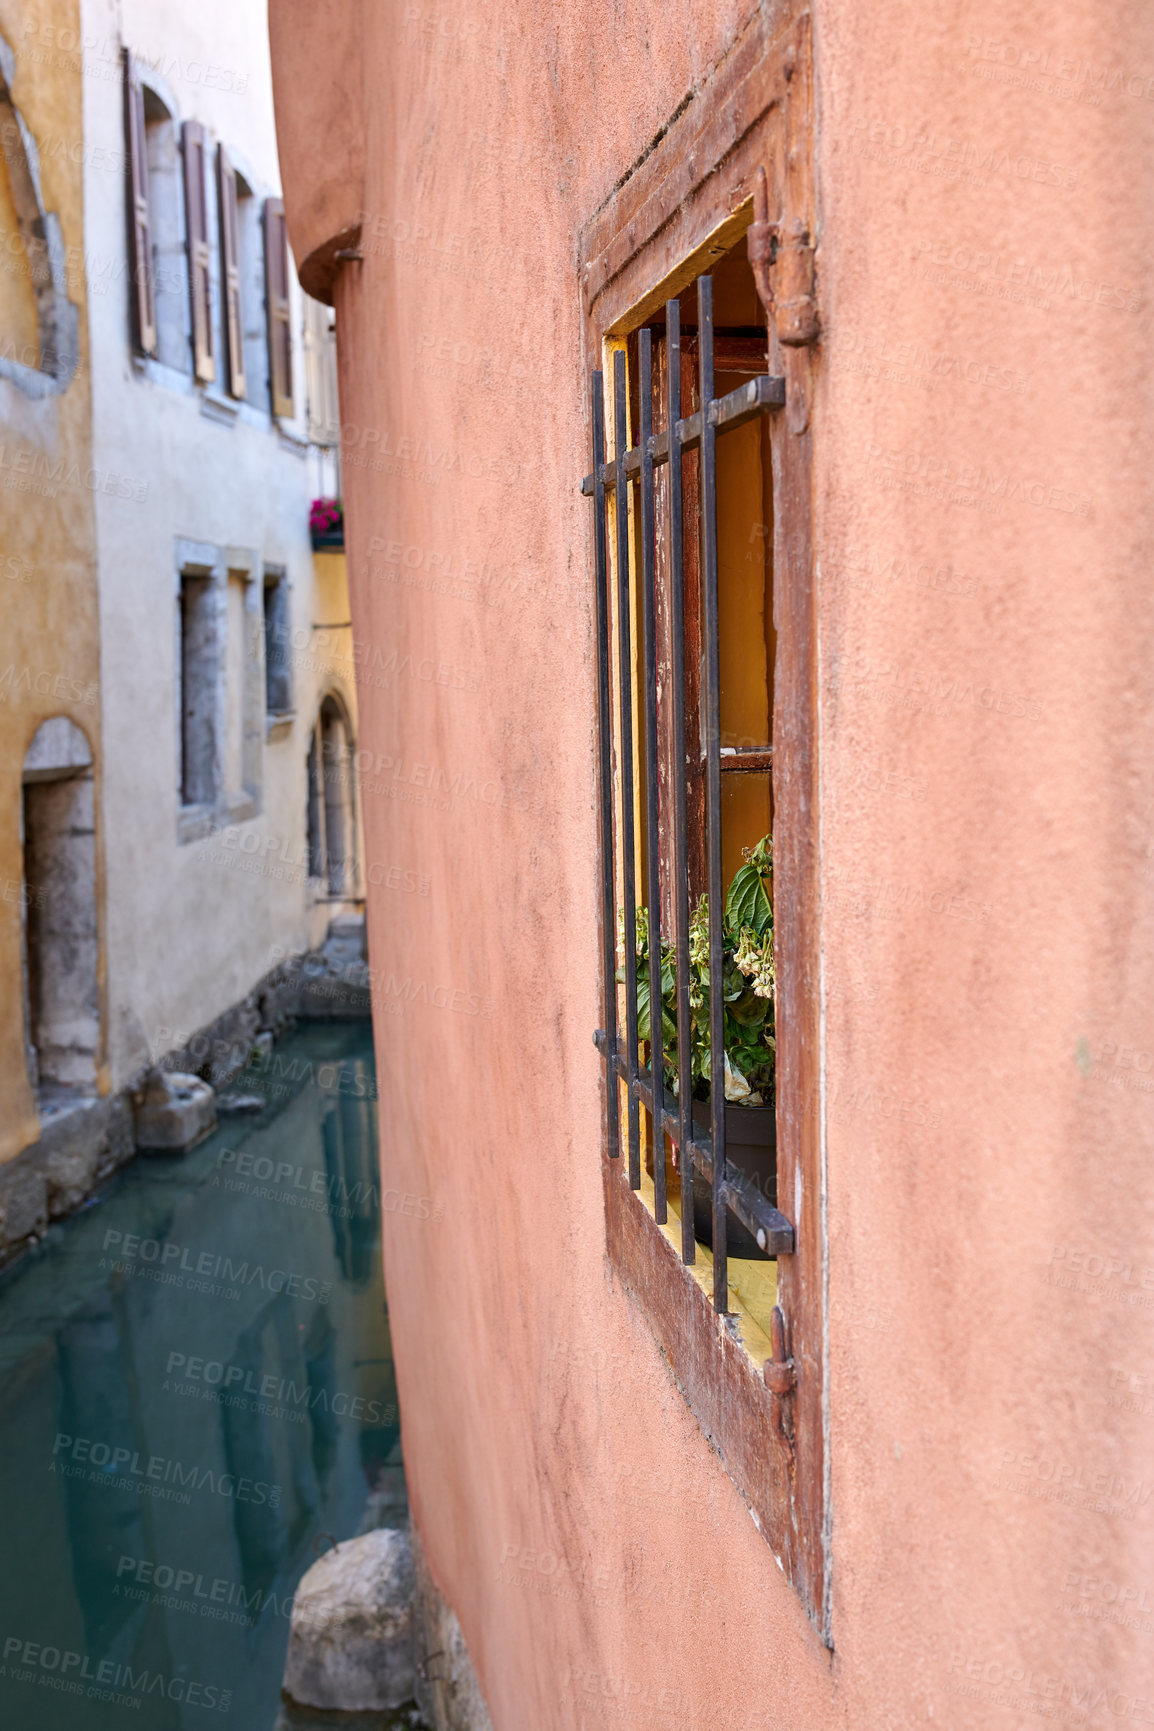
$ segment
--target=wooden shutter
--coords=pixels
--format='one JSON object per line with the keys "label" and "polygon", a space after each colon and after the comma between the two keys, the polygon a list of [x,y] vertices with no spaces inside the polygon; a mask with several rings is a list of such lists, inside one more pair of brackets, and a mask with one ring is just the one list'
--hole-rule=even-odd
{"label": "wooden shutter", "polygon": [[264,214],[267,314],[270,360],[270,385],[273,415],[290,419],[294,413],[291,323],[289,293],[289,269],[287,235],[283,203],[280,199],[269,198],[265,201]]}
{"label": "wooden shutter", "polygon": [[224,358],[227,389],[234,398],[244,398],[246,391],[243,348],[243,329],[240,278],[240,250],[236,174],[224,145],[219,144],[217,154],[224,347]]}
{"label": "wooden shutter", "polygon": [[151,249],[146,131],[142,88],[136,76],[130,53],[125,49],[124,60],[125,135],[126,141],[129,262],[130,266],[130,314],[133,345],[143,355],[155,356],[157,352],[157,334]]}
{"label": "wooden shutter", "polygon": [[211,314],[211,278],[204,129],[199,122],[184,122],[182,132],[186,204],[194,369],[196,380],[210,382],[215,376]]}

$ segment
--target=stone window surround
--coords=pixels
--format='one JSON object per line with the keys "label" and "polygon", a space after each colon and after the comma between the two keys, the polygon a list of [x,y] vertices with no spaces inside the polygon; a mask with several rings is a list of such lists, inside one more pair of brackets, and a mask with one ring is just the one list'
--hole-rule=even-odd
{"label": "stone window surround", "polygon": [[[263,567],[257,550],[233,545],[220,545],[177,537],[173,570],[174,640],[173,712],[174,722],[174,785],[177,795],[177,843],[182,846],[205,838],[225,826],[249,820],[261,811],[265,685],[263,642]],[[181,663],[181,587],[183,578],[191,576],[209,580],[215,604],[216,653],[215,678],[214,773],[215,799],[192,805],[180,805],[182,716]],[[225,784],[225,758],[228,723],[228,579],[238,575],[245,578],[245,617],[247,641],[244,651],[242,733],[243,789],[229,791]]]}

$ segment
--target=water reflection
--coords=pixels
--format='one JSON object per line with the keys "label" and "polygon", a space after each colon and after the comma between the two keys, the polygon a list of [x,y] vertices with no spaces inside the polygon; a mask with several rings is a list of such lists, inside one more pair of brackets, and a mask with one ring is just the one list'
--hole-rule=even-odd
{"label": "water reflection", "polygon": [[370,1491],[399,1475],[399,1424],[379,1255],[380,1224],[373,1065],[368,1027],[317,1025],[298,1032],[240,1084],[267,1102],[258,1118],[228,1125],[188,1157],[139,1159],[98,1206],[52,1230],[43,1247],[0,1283],[0,1546],[6,1565],[0,1585],[0,1723],[31,1731],[99,1731],[128,1723],[144,1731],[217,1725],[225,1718],[249,1731],[270,1731],[276,1720],[292,1593],[324,1532],[341,1538],[357,1532]]}

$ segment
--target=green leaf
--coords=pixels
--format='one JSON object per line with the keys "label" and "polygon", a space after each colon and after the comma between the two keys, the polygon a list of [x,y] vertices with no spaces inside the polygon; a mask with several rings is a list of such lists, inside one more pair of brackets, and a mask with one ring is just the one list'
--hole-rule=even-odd
{"label": "green leaf", "polygon": [[770,1008],[770,1000],[758,997],[751,988],[734,1002],[727,1004],[728,1013],[738,1023],[745,1025],[751,1024],[759,1030],[765,1020]]}
{"label": "green leaf", "polygon": [[738,933],[743,925],[751,926],[761,938],[772,923],[772,911],[761,873],[752,862],[741,866],[732,880],[726,904],[726,919]]}
{"label": "green leaf", "polygon": [[638,1037],[642,1040],[648,1040],[650,1036],[650,1014],[651,1002],[647,968],[643,976],[639,973],[637,987]]}

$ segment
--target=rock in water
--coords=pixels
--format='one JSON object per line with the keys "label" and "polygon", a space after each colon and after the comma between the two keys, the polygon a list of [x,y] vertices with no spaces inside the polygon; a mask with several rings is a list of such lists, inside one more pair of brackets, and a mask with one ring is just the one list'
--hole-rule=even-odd
{"label": "rock in water", "polygon": [[255,1114],[264,1110],[267,1103],[264,1096],[231,1091],[217,1096],[217,1113],[224,1115]]}
{"label": "rock in water", "polygon": [[392,1529],[379,1529],[336,1546],[306,1572],[295,1594],[284,1680],[285,1693],[295,1702],[328,1710],[347,1711],[396,1708],[413,1698],[414,1681],[411,1627],[414,1573],[408,1533]]}

